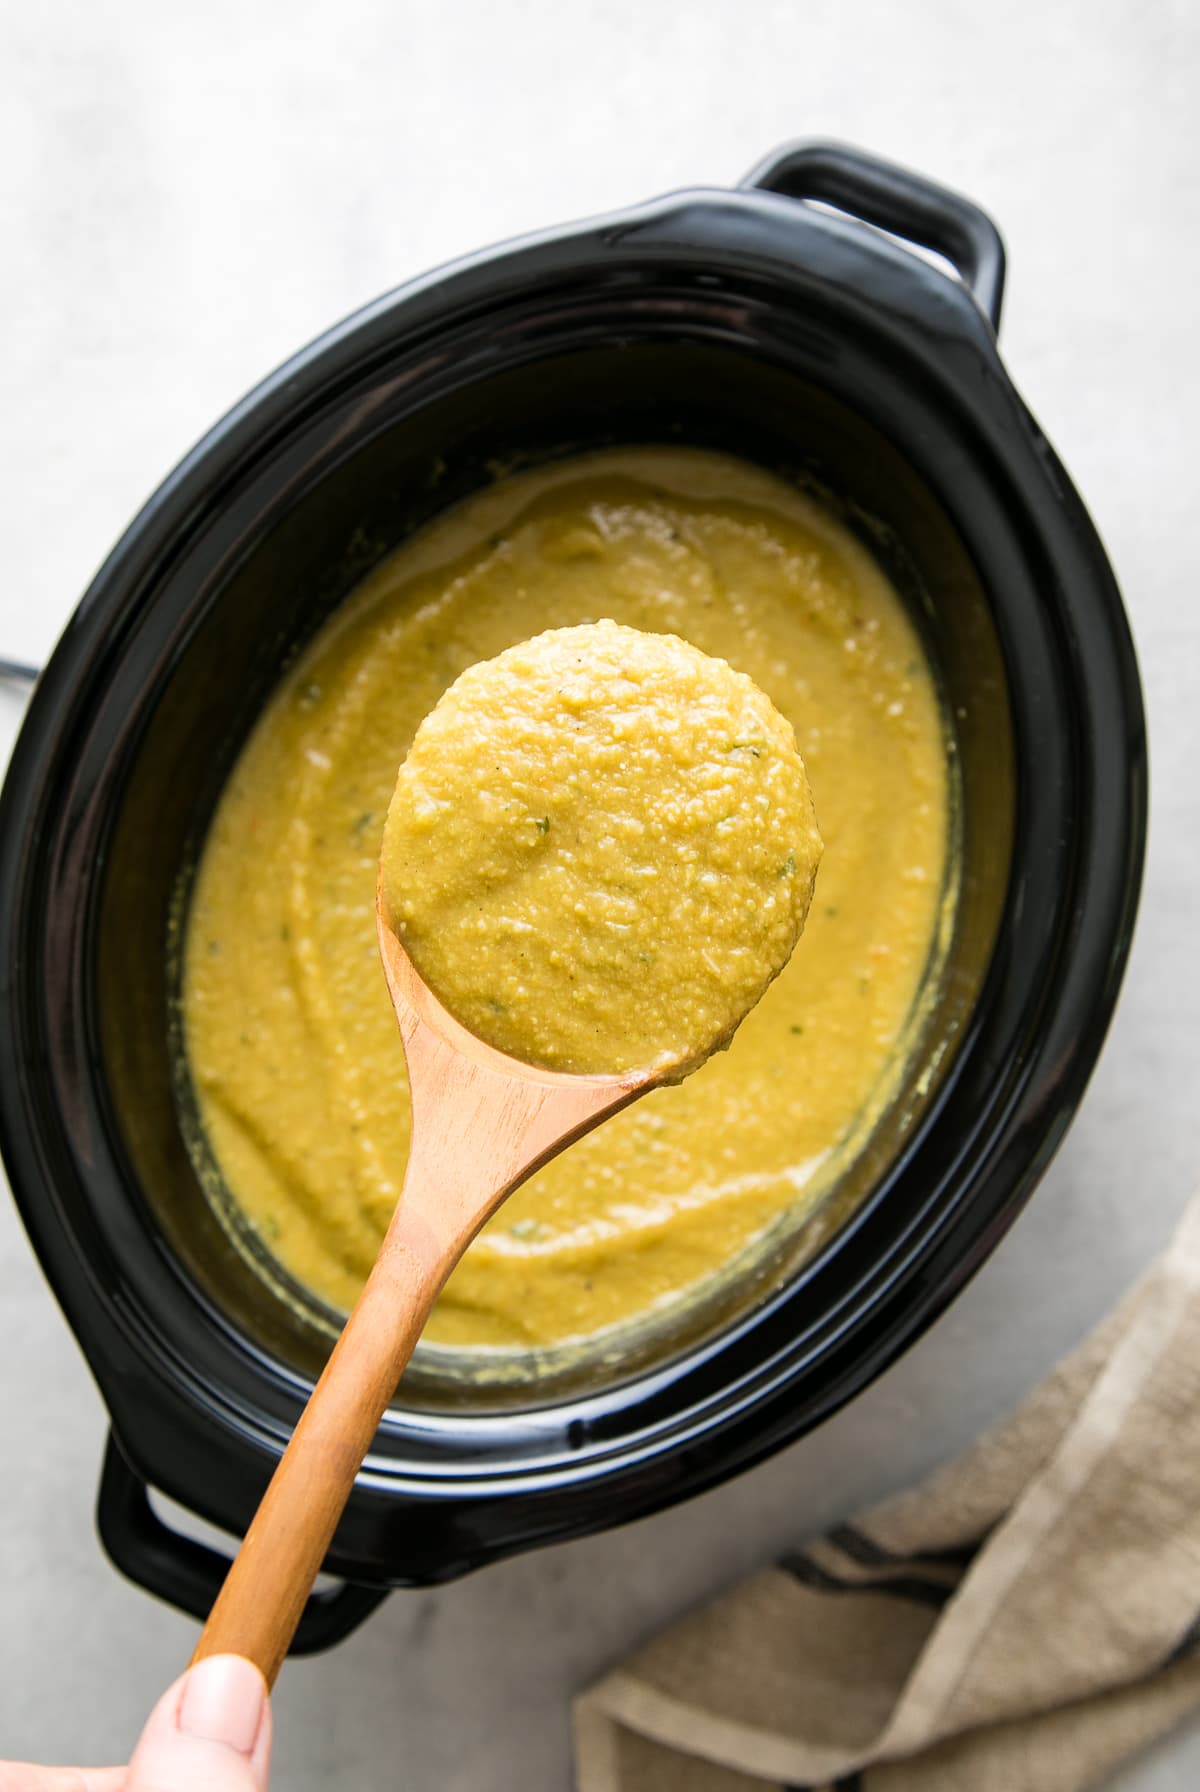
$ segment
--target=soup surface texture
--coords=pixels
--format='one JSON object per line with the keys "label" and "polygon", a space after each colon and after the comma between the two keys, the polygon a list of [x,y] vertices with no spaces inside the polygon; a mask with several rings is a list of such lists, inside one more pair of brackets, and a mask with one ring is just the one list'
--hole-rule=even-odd
{"label": "soup surface texture", "polygon": [[511,1057],[561,1072],[590,1075],[654,1069],[678,1080],[722,1046],[791,956],[808,914],[821,847],[812,799],[792,727],[747,677],[675,636],[647,633],[606,621],[549,631],[465,670],[421,724],[398,776],[385,824],[381,866],[385,913],[425,982],[464,1026]]}
{"label": "soup surface texture", "polygon": [[679,636],[745,673],[795,728],[826,846],[806,930],[790,961],[723,1052],[679,1085],[656,1090],[558,1157],[508,1200],[455,1269],[424,1333],[434,1346],[525,1350],[558,1345],[643,1316],[665,1317],[780,1224],[793,1225],[815,1206],[895,1088],[910,1026],[947,912],[948,748],[934,681],[907,611],[871,556],[828,511],[760,469],[703,451],[635,449],[594,455],[501,480],[415,535],[377,568],[331,618],[284,677],[237,761],[215,813],[195,881],[183,950],[182,998],[187,1066],[200,1122],[192,1147],[215,1204],[235,1239],[251,1232],[292,1277],[336,1310],[352,1304],[400,1193],[410,1128],[403,1054],[377,954],[373,905],[381,840],[397,771],[422,721],[461,672],[541,632],[609,618],[639,630]]}

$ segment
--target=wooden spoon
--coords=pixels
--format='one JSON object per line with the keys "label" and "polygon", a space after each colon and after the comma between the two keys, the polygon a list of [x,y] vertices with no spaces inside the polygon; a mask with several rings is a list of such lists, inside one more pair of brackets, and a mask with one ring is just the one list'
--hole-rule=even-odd
{"label": "wooden spoon", "polygon": [[599,1077],[564,1075],[525,1065],[488,1046],[455,1021],[422,980],[387,920],[381,894],[377,896],[377,931],[386,976],[407,1059],[412,1105],[412,1147],[402,1192],[372,1271],[278,1465],[213,1607],[192,1659],[230,1651],[251,1659],[273,1685],[360,1467],[432,1307],[449,1274],[479,1229],[516,1187],[570,1143],[659,1082],[673,1067]]}

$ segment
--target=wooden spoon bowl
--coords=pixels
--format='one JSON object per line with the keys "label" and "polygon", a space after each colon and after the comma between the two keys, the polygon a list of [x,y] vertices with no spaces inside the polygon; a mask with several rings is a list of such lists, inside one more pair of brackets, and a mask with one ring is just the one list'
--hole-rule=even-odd
{"label": "wooden spoon bowl", "polygon": [[377,930],[383,964],[407,1060],[412,1108],[412,1145],[402,1192],[372,1271],[281,1458],[206,1623],[192,1660],[230,1651],[252,1660],[273,1685],[364,1458],[441,1288],[472,1239],[510,1193],[562,1149],[669,1075],[674,1066],[601,1078],[559,1074],[514,1060],[475,1037],[453,1018],[424,983],[387,919],[382,898],[377,895]]}

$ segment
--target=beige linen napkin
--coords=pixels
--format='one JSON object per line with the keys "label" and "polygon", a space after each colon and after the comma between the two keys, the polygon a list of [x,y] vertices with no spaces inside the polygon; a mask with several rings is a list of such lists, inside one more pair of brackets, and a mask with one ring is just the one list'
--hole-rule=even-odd
{"label": "beige linen napkin", "polygon": [[1200,1194],[1169,1248],[1109,1319],[1004,1423],[921,1487],[790,1556],[674,1628],[580,1698],[575,1712],[578,1792],[809,1792],[1081,1792],[1200,1704]]}

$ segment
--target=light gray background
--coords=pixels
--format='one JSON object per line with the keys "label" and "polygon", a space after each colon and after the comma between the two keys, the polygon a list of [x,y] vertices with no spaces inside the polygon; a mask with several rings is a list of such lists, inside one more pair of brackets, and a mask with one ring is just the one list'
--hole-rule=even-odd
{"label": "light gray background", "polygon": [[[732,183],[773,144],[799,134],[836,134],[954,183],[994,212],[1011,251],[1004,349],[1013,375],[1080,485],[1113,555],[1138,640],[1152,725],[1154,798],[1148,879],[1135,952],[1119,1014],[1083,1112],[1031,1208],[965,1296],[900,1365],[822,1432],[717,1493],[622,1532],[509,1563],[437,1592],[400,1595],[334,1656],[288,1667],[278,1690],[278,1786],[560,1791],[568,1784],[568,1697],[655,1629],[797,1537],[928,1470],[997,1416],[1101,1314],[1164,1240],[1200,1171],[1199,833],[1200,553],[1197,549],[1200,9],[1190,0],[1016,0],[987,8],[946,0],[774,3],[752,0],[341,1],[337,5],[60,0],[4,10],[0,38],[0,485],[0,652],[44,658],[91,572],[133,510],[190,442],[259,375],[331,321],[402,278],[479,244],[691,183]],[[123,1758],[153,1697],[187,1658],[195,1627],[123,1583],[100,1556],[90,1517],[105,1424],[93,1387],[6,1202],[0,1203],[0,1752],[54,1760]],[[1193,1788],[1200,1777],[1200,1727],[1125,1772],[1125,1792]],[[0,745],[16,730],[20,701],[0,690]]]}

